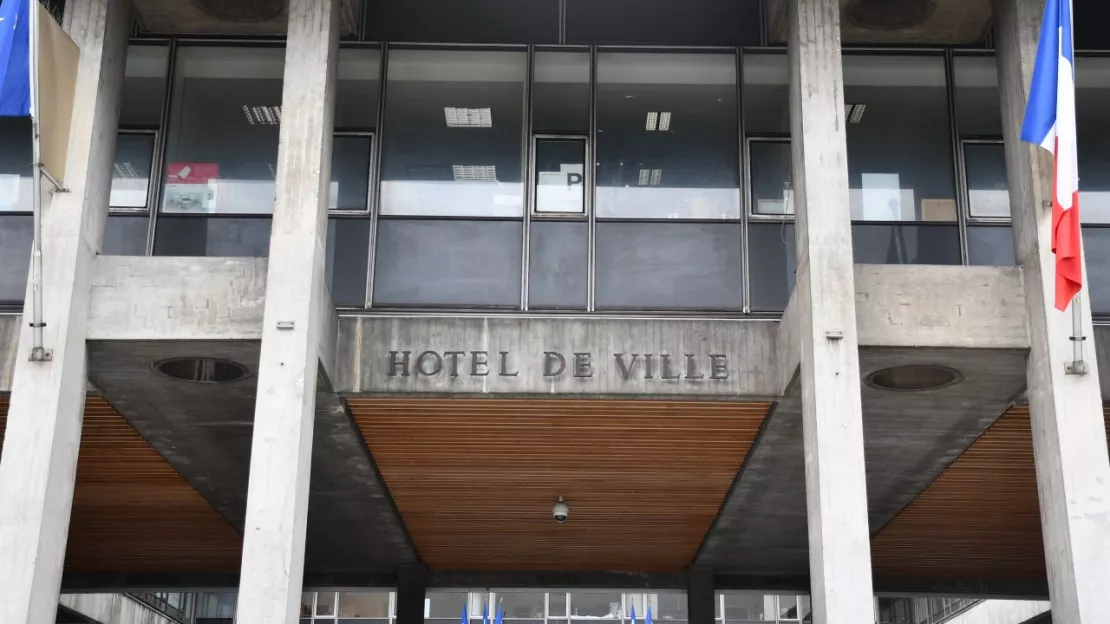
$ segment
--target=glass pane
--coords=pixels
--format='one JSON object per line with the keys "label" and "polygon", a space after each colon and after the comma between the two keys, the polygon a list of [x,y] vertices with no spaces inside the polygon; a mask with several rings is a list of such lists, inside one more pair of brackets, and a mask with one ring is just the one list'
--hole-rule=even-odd
{"label": "glass pane", "polygon": [[917,264],[956,265],[961,264],[961,252],[957,225],[867,224],[857,224],[852,227],[854,258],[856,263],[871,264]]}
{"label": "glass pane", "polygon": [[357,593],[350,592],[339,594],[339,618],[389,619],[389,600],[390,596],[388,592],[363,592]]}
{"label": "glass pane", "polygon": [[365,307],[366,295],[366,287],[369,259],[370,218],[329,218],[325,269],[327,282],[333,302],[336,306],[361,308]]}
{"label": "glass pane", "polygon": [[801,596],[799,599],[799,615],[803,621],[812,621],[811,604],[809,596]]}
{"label": "glass pane", "polygon": [[532,123],[533,132],[555,134],[585,134],[589,133],[590,65],[590,55],[584,52],[565,52],[537,51],[534,58],[533,111]]}
{"label": "glass pane", "polygon": [[168,131],[163,211],[171,213],[239,214],[269,214],[273,208],[281,105],[284,50],[275,48],[181,47],[178,52],[173,113]]}
{"label": "glass pane", "polygon": [[331,210],[354,211],[366,211],[368,203],[369,183],[372,140],[370,136],[337,136],[333,140],[332,168],[329,204]]}
{"label": "glass pane", "polygon": [[786,54],[745,54],[743,58],[743,89],[745,125],[745,131],[748,135],[769,134],[789,135],[791,131],[789,97],[789,68]]}
{"label": "glass pane", "polygon": [[[503,617],[507,620],[540,620],[544,619],[544,593],[540,592],[508,591],[498,591],[497,596],[503,608]],[[497,609],[497,605],[490,605],[491,621]]]}
{"label": "glass pane", "polygon": [[165,91],[169,52],[167,45],[132,45],[128,47],[123,90],[124,95],[120,102],[119,125],[125,127],[144,127],[157,128],[160,124]]}
{"label": "glass pane", "polygon": [[536,172],[535,189],[535,209],[536,213],[561,214],[585,214],[585,141],[573,139],[537,139],[535,147],[535,168]]}
{"label": "glass pane", "polygon": [[597,216],[603,218],[735,219],[740,217],[737,138],[736,73],[735,56],[727,54],[602,53],[598,60]]}
{"label": "glass pane", "polygon": [[379,102],[381,62],[381,51],[376,49],[361,49],[341,48],[339,52],[339,63],[337,68],[336,103],[334,125],[335,129],[354,130],[372,130],[376,128]]}
{"label": "glass pane", "polygon": [[685,621],[687,618],[687,598],[686,594],[677,592],[666,592],[668,593],[651,594],[651,603],[653,611],[653,620],[676,621]]}
{"label": "glass pane", "polygon": [[333,592],[318,592],[316,599],[316,616],[335,616],[335,608],[336,594]]}
{"label": "glass pane", "polygon": [[130,208],[139,209],[147,207],[148,193],[155,141],[155,133],[134,134],[130,133],[119,133],[117,139],[110,194],[110,206],[114,208]]}
{"label": "glass pane", "polygon": [[0,117],[0,212],[9,211],[29,212],[33,211],[31,164],[33,160],[30,117]]}
{"label": "glass pane", "polygon": [[195,613],[198,623],[202,618],[215,619],[225,619],[229,620],[235,616],[237,598],[235,593],[221,593],[219,594],[201,594],[198,599],[198,605]]}
{"label": "glass pane", "polygon": [[313,599],[314,593],[302,593],[300,610],[299,614],[303,617],[307,616],[310,617],[312,616]]}
{"label": "glass pane", "polygon": [[1010,214],[1010,205],[1004,146],[1000,143],[966,143],[964,149],[970,216],[980,218],[1008,218]]}
{"label": "glass pane", "polygon": [[567,614],[567,594],[564,592],[553,592],[549,594],[548,602],[549,601],[548,607],[549,611],[548,615],[551,617],[565,617]]}
{"label": "glass pane", "polygon": [[375,261],[374,306],[428,306],[519,307],[521,290],[522,226],[519,221],[404,220],[399,219],[383,219],[379,224]]}
{"label": "glass pane", "polygon": [[1083,57],[1076,59],[1076,76],[1077,86],[1076,101],[1079,138],[1078,148],[1080,189],[1080,215],[1084,223],[1110,223],[1110,107],[1106,106],[1110,99],[1110,58],[1097,58]]}
{"label": "glass pane", "polygon": [[103,253],[107,255],[142,256],[146,255],[146,246],[148,234],[149,216],[145,214],[135,216],[114,214],[108,216],[103,244]]}
{"label": "glass pane", "polygon": [[595,296],[597,308],[656,310],[715,310],[738,309],[742,307],[742,273],[741,269],[742,237],[739,223],[636,223],[602,222],[597,225],[596,244],[597,291]]}
{"label": "glass pane", "polygon": [[956,56],[953,61],[956,110],[960,137],[1001,138],[1002,132],[1001,102],[998,87],[997,67],[994,57],[966,57]]}
{"label": "glass pane", "polygon": [[767,621],[775,621],[775,613],[767,608],[767,602],[763,595],[755,593],[726,593],[724,603],[725,618],[727,623],[741,623]]}
{"label": "glass pane", "polygon": [[[530,230],[529,303],[530,309],[585,309],[587,301],[588,246],[588,223],[581,221],[533,221]],[[553,615],[565,615],[565,594],[552,594],[552,601],[563,600],[559,611],[553,611]]]}
{"label": "glass pane", "polygon": [[0,303],[15,303],[24,301],[30,261],[33,232],[33,221],[31,215],[18,215],[0,214]]}
{"label": "glass pane", "polygon": [[622,615],[622,595],[618,592],[604,592],[579,591],[571,593],[572,619],[614,618],[619,619]]}
{"label": "glass pane", "polygon": [[463,608],[468,602],[469,593],[462,591],[442,591],[436,590],[427,592],[427,617],[434,619],[453,619],[455,623],[460,621]]}
{"label": "glass pane", "polygon": [[957,221],[944,62],[942,57],[868,56],[845,55],[843,59],[845,86],[845,105],[853,107],[847,123],[848,158],[852,219],[859,221]]}
{"label": "glass pane", "polygon": [[749,245],[750,287],[751,307],[754,312],[780,312],[784,311],[794,288],[796,277],[796,256],[794,223],[789,221],[762,223],[753,222],[749,224]]}
{"label": "glass pane", "polygon": [[787,141],[751,141],[749,145],[752,204],[753,213],[757,215],[794,215],[793,195],[791,186],[792,164],[791,144]]}
{"label": "glass pane", "polygon": [[223,217],[213,218],[202,216],[166,216],[159,217],[156,227],[154,254],[160,256],[256,257],[268,256],[271,228],[271,219],[267,217]]}
{"label": "glass pane", "polygon": [[798,613],[798,604],[796,596],[778,596],[778,611],[780,620],[796,620],[800,619]]}
{"label": "glass pane", "polygon": [[1091,308],[1093,313],[1102,316],[1110,315],[1110,228],[1102,227],[1083,227],[1083,236],[1087,278],[1090,283]]}
{"label": "glass pane", "polygon": [[566,38],[568,43],[622,44],[629,45],[685,45],[718,46],[759,45],[761,12],[758,2],[723,2],[716,0],[684,0],[679,10],[671,0],[566,0]]}
{"label": "glass pane", "polygon": [[523,213],[521,138],[526,52],[399,50],[389,54],[388,92],[383,150],[381,212],[386,215],[484,216],[520,217]]}

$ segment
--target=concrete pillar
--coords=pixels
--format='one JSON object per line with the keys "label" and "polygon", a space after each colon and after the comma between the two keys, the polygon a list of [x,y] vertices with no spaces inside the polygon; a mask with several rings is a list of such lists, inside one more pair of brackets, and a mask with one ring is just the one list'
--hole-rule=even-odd
{"label": "concrete pillar", "polygon": [[689,624],[714,624],[716,615],[715,602],[716,596],[715,592],[713,570],[696,568],[690,571],[687,588],[687,607]]}
{"label": "concrete pillar", "polygon": [[[30,309],[26,307],[15,367],[0,472],[0,622],[42,624],[55,622],[70,516],[86,389],[86,330],[93,259],[100,248],[107,216],[121,90],[125,64],[130,2],[126,0],[70,0],[66,6],[64,29],[80,47],[65,182],[71,192],[55,194],[43,211],[43,257],[44,347],[53,351],[50,362],[29,362],[33,342],[29,325]],[[25,301],[32,301],[30,279]]]}
{"label": "concrete pillar", "polygon": [[330,180],[336,65],[338,60],[338,0],[292,0],[290,4],[276,188],[254,424],[237,619],[238,624],[296,623],[302,586],[306,526],[320,338],[323,332],[326,291],[324,272],[328,195]]}
{"label": "concrete pillar", "polygon": [[[1019,141],[1033,69],[1045,0],[993,0],[1004,135],[1016,258],[1023,271],[1030,343],[1027,377],[1044,544],[1054,621],[1072,624],[1110,623],[1110,485],[1110,466],[1093,338],[1086,340],[1088,375],[1067,375],[1064,364],[1072,360],[1072,314],[1054,309],[1054,256],[1051,251],[1051,230],[1052,158],[1044,149]],[[1088,291],[1082,291],[1081,326],[1084,336],[1093,337]]]}
{"label": "concrete pillar", "polygon": [[397,617],[397,624],[424,624],[424,613],[426,586],[425,575],[420,567],[406,567],[399,572],[396,613]]}
{"label": "concrete pillar", "polygon": [[801,376],[811,583],[815,624],[855,624],[874,621],[857,334],[840,39],[839,0],[790,0],[788,46],[791,77],[790,94],[794,188],[796,203],[797,286],[794,295],[801,322]]}

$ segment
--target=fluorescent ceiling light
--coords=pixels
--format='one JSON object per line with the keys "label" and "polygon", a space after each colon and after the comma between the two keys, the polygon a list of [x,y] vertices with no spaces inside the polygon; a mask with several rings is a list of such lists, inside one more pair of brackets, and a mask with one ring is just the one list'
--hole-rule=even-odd
{"label": "fluorescent ceiling light", "polygon": [[671,122],[671,112],[664,112],[660,113],[658,130],[662,132],[669,131]]}
{"label": "fluorescent ceiling light", "polygon": [[638,186],[657,186],[661,184],[662,169],[640,169],[638,176]]}
{"label": "fluorescent ceiling light", "polygon": [[866,104],[845,104],[845,119],[850,123],[857,124],[861,122],[866,108]]}
{"label": "fluorescent ceiling light", "polygon": [[659,116],[657,112],[648,112],[646,118],[646,131],[655,131],[657,128],[658,120],[658,116]]}
{"label": "fluorescent ceiling light", "polygon": [[242,109],[249,124],[254,125],[280,125],[281,119],[281,106],[251,106],[243,105]]}
{"label": "fluorescent ceiling light", "polygon": [[496,166],[490,165],[486,166],[464,165],[452,165],[453,176],[455,181],[472,181],[497,182]]}
{"label": "fluorescent ceiling light", "polygon": [[138,178],[140,177],[135,170],[131,162],[115,162],[113,168],[113,178]]}
{"label": "fluorescent ceiling light", "polygon": [[492,115],[491,108],[467,108],[445,107],[444,110],[446,125],[450,128],[488,128],[492,127]]}

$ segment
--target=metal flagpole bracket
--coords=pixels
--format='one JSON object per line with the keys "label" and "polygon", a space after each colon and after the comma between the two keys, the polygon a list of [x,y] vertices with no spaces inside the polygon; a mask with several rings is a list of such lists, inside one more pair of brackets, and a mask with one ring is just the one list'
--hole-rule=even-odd
{"label": "metal flagpole bracket", "polygon": [[35,164],[41,174],[54,188],[54,193],[67,193],[71,191],[62,185],[59,181],[52,176],[46,168],[44,163],[39,162]]}
{"label": "metal flagpole bracket", "polygon": [[1081,303],[1080,295],[1076,295],[1071,304],[1073,325],[1071,338],[1073,349],[1073,357],[1072,361],[1065,363],[1065,374],[1070,375],[1083,376],[1089,374],[1089,365],[1085,362],[1084,351],[1084,345],[1086,338],[1082,330],[1082,316],[1080,307]]}

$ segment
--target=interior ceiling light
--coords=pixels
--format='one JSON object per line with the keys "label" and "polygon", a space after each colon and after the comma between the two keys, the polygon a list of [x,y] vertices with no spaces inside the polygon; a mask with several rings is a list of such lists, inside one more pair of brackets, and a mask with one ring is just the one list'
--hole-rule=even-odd
{"label": "interior ceiling light", "polygon": [[496,166],[492,165],[485,166],[465,165],[453,165],[452,170],[455,181],[480,181],[497,182]]}
{"label": "interior ceiling light", "polygon": [[267,21],[280,16],[285,9],[286,2],[279,0],[192,0],[193,4],[205,12],[221,20],[240,22],[254,22]]}
{"label": "interior ceiling light", "polygon": [[228,360],[204,357],[184,357],[162,360],[153,364],[153,369],[162,375],[172,379],[194,383],[212,384],[229,383],[244,379],[249,376],[249,371],[244,365]]}
{"label": "interior ceiling light", "polygon": [[871,387],[882,390],[908,392],[934,390],[947,387],[959,382],[964,378],[958,371],[945,366],[928,364],[915,364],[891,367],[877,371],[868,375],[865,381]]}
{"label": "interior ceiling light", "polygon": [[113,167],[113,178],[136,178],[140,177],[135,170],[133,164],[129,162],[116,162]]}
{"label": "interior ceiling light", "polygon": [[659,116],[658,112],[648,112],[646,116],[646,120],[645,131],[656,131],[658,124],[658,120]]}
{"label": "interior ceiling light", "polygon": [[660,113],[658,130],[662,132],[669,131],[671,123],[671,112],[662,112]]}
{"label": "interior ceiling light", "polygon": [[936,0],[854,0],[844,11],[847,21],[851,24],[861,28],[876,30],[899,30],[919,25],[924,22],[932,15],[936,8]]}
{"label": "interior ceiling light", "polygon": [[450,128],[488,128],[492,127],[492,113],[491,108],[467,108],[445,107],[444,110],[446,125]]}
{"label": "interior ceiling light", "polygon": [[661,183],[662,169],[642,169],[639,170],[638,179],[638,186],[657,186]]}
{"label": "interior ceiling light", "polygon": [[853,105],[847,105],[845,109],[850,109],[846,117],[850,123],[857,124],[861,122],[867,105],[865,104],[857,104]]}
{"label": "interior ceiling light", "polygon": [[251,106],[243,105],[242,109],[249,124],[254,125],[280,125],[281,119],[281,106]]}

